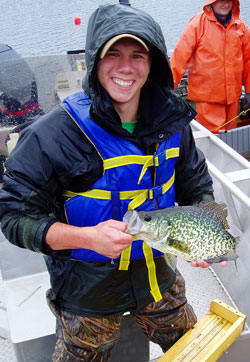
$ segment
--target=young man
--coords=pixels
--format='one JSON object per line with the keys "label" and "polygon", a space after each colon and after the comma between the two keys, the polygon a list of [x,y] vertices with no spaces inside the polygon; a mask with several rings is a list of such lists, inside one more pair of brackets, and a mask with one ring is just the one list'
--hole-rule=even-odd
{"label": "young man", "polygon": [[[130,311],[148,338],[161,346],[164,352],[181,337],[197,320],[185,297],[185,283],[180,273],[169,268],[162,254],[125,233],[126,225],[121,220],[128,208],[147,210],[172,206],[176,202],[182,205],[213,199],[212,181],[207,171],[205,160],[200,151],[196,149],[189,124],[195,115],[193,109],[172,91],[173,82],[164,40],[160,27],[149,14],[127,5],[113,4],[100,6],[90,17],[87,30],[86,51],[87,74],[84,83],[84,91],[66,98],[63,103],[37,121],[23,132],[16,147],[12,152],[7,162],[3,188],[0,193],[1,223],[4,234],[13,244],[44,254],[51,279],[51,288],[48,293],[48,302],[58,321],[57,335],[58,339],[52,361],[107,361],[118,338],[121,320],[124,312]],[[195,261],[192,266],[208,267],[206,261]]]}
{"label": "young man", "polygon": [[217,133],[221,130],[235,128],[237,125],[237,119],[239,103],[239,99],[242,93],[242,84],[245,88],[245,96],[243,100],[244,111],[250,109],[250,32],[246,25],[239,17],[240,11],[238,0],[206,0],[203,8],[203,12],[195,15],[190,20],[175,48],[170,61],[174,79],[174,87],[178,85],[188,66],[188,98],[196,102],[197,120],[212,132]]}

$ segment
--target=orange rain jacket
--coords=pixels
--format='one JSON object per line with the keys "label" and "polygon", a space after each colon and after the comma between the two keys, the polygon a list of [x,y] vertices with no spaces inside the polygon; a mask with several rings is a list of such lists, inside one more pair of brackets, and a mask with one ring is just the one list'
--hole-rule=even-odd
{"label": "orange rain jacket", "polygon": [[226,104],[230,104],[238,100],[242,92],[242,84],[244,84],[246,93],[250,93],[250,31],[246,25],[239,17],[239,0],[233,0],[232,18],[226,27],[217,21],[211,6],[216,1],[212,0],[206,0],[203,8],[203,12],[192,17],[178,42],[171,57],[170,62],[173,74],[175,87],[178,85],[188,66],[188,98],[195,101],[202,102]]}

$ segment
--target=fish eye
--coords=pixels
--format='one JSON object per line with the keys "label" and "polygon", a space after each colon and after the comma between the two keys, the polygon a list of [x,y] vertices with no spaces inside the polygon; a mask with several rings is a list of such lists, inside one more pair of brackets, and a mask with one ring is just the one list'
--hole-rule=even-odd
{"label": "fish eye", "polygon": [[144,217],[144,221],[149,222],[147,221],[151,221],[152,217],[151,216],[146,214]]}

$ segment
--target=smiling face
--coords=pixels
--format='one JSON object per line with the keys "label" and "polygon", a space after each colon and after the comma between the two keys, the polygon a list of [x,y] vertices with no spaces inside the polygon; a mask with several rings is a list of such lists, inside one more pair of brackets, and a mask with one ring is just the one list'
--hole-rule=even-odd
{"label": "smiling face", "polygon": [[130,38],[122,38],[111,46],[104,57],[98,61],[97,72],[98,79],[101,84],[109,94],[112,100],[112,102],[116,110],[125,106],[137,111],[139,103],[141,89],[145,83],[150,72],[151,58],[150,53],[138,42]]}
{"label": "smiling face", "polygon": [[226,19],[227,16],[232,9],[233,4],[233,0],[218,0],[212,4],[214,12],[220,16],[220,18],[225,19]]}

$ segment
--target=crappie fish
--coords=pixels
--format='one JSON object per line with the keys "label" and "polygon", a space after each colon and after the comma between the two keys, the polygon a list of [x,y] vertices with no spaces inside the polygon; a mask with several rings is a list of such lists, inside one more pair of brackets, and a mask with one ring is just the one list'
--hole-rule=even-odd
{"label": "crappie fish", "polygon": [[211,263],[229,260],[234,260],[238,257],[236,253],[237,240],[225,229],[229,228],[227,221],[227,212],[225,204],[220,204],[213,201],[205,203],[201,203],[194,206],[176,206],[154,211],[142,211],[128,210],[125,214],[123,220],[127,225],[126,233],[133,235],[138,239],[144,240],[149,246],[162,252],[166,255],[170,254],[188,261],[204,260]]}

